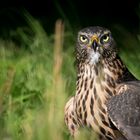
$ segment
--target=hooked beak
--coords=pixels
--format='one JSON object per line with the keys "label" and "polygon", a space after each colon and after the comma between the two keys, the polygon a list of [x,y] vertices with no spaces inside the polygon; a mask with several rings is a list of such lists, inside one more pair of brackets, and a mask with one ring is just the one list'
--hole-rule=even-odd
{"label": "hooked beak", "polygon": [[93,49],[97,47],[98,45],[96,40],[93,40],[92,45]]}
{"label": "hooked beak", "polygon": [[92,47],[94,50],[95,52],[96,50],[96,49],[98,46],[98,37],[94,35],[92,38]]}

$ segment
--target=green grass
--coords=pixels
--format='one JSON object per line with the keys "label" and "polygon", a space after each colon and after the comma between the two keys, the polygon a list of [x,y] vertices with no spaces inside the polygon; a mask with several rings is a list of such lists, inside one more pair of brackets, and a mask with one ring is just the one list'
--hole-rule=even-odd
{"label": "green grass", "polygon": [[[26,19],[29,27],[20,27],[16,29],[18,30],[11,31],[11,40],[0,40],[0,138],[3,140],[66,140],[71,138],[67,129],[64,123],[64,106],[69,97],[75,94],[75,90],[76,72],[74,64],[74,52],[75,40],[76,36],[73,32],[66,28],[61,39],[61,30],[57,32],[60,36],[57,38],[55,33],[49,36],[47,34],[40,23],[34,18],[27,14]],[[125,35],[129,38],[129,42],[126,38],[121,39],[120,46],[121,51],[120,55],[134,75],[140,78],[140,70],[139,72],[140,64],[140,55],[139,57],[140,49],[140,40],[137,39],[128,32],[124,31]],[[77,140],[84,140],[93,138],[93,135],[88,131],[83,131]],[[59,37],[63,42],[59,42]],[[57,40],[58,42],[58,47],[57,44]],[[125,45],[127,42],[127,46]]]}

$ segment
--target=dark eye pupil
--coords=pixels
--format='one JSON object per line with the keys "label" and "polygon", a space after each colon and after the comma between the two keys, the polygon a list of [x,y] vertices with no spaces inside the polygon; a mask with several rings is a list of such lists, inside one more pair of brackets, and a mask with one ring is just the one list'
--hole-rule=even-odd
{"label": "dark eye pupil", "polygon": [[87,38],[83,36],[82,39],[85,40]]}
{"label": "dark eye pupil", "polygon": [[103,38],[104,40],[107,39],[108,35],[104,35]]}

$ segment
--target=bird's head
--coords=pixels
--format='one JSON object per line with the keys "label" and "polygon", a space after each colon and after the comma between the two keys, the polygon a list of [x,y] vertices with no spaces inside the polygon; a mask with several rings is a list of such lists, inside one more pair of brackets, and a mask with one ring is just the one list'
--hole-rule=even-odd
{"label": "bird's head", "polygon": [[77,44],[76,51],[77,49],[77,59],[78,61],[82,61],[89,62],[91,64],[95,64],[99,62],[102,58],[109,58],[111,61],[111,58],[113,58],[117,51],[116,52],[116,47],[115,42],[112,36],[110,31],[107,29],[102,27],[96,26],[94,27],[88,27],[83,29],[79,31],[78,35]]}

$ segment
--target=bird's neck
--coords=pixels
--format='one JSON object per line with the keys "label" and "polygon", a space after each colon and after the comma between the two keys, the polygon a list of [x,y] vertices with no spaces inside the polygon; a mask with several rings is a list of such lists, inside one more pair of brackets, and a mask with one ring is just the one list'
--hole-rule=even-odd
{"label": "bird's neck", "polygon": [[77,78],[81,77],[81,75],[85,75],[91,78],[91,77],[93,78],[98,77],[99,79],[104,81],[104,79],[107,83],[108,79],[108,78],[105,77],[110,77],[114,78],[112,79],[115,83],[119,83],[133,80],[137,80],[127,68],[125,64],[124,64],[121,59],[118,55],[113,59],[109,60],[109,58],[105,58],[101,60],[100,61],[100,62],[94,65],[92,65],[88,62],[84,61],[80,62],[77,66],[78,70],[78,76]]}
{"label": "bird's neck", "polygon": [[110,61],[109,62],[108,58],[104,59],[102,64],[100,65],[103,65],[104,71],[107,71],[103,73],[105,73],[105,75],[107,74],[111,76],[114,80],[114,82],[117,84],[121,84],[119,83],[135,80],[137,80],[133,75],[128,69],[124,63],[123,63],[121,59],[117,54],[116,57]]}
{"label": "bird's neck", "polygon": [[[111,61],[107,60],[109,59],[104,59],[100,61],[100,62],[95,65],[91,65],[91,64],[85,62],[79,63],[78,67],[77,84],[79,84],[79,81],[85,81],[86,84],[86,81],[90,81],[89,83],[90,87],[97,87],[96,90],[98,90],[98,94],[102,93],[101,92],[106,96],[103,97],[108,96],[106,97],[113,96],[115,93],[115,89],[117,85],[123,82],[132,80],[136,80],[136,79],[128,70],[119,57],[117,57]],[[100,95],[98,96],[102,96],[104,95]],[[78,86],[79,88],[79,85]]]}

